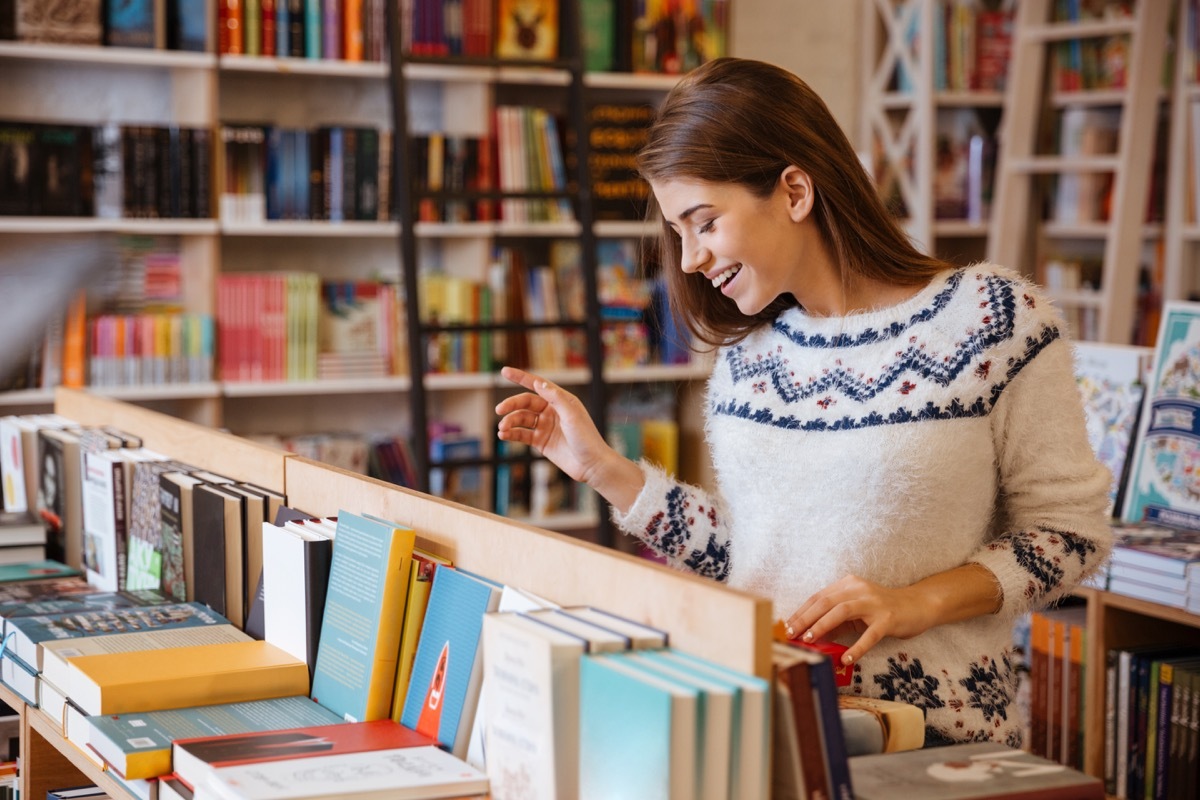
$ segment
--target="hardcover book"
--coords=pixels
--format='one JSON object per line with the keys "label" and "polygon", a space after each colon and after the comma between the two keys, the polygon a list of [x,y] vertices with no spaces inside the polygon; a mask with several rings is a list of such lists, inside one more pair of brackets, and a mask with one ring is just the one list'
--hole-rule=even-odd
{"label": "hardcover book", "polygon": [[74,593],[59,597],[50,597],[21,601],[0,603],[0,619],[6,627],[8,620],[18,618],[80,613],[146,606],[162,605],[168,602],[158,591],[145,590],[134,592],[98,592],[94,591]]}
{"label": "hardcover book", "polygon": [[111,46],[149,48],[161,48],[165,46],[165,24],[164,11],[161,0],[109,0],[105,5],[105,43]]}
{"label": "hardcover book", "polygon": [[501,587],[450,567],[439,566],[435,574],[401,720],[402,724],[436,738],[440,745],[461,757],[466,756],[482,678],[481,638],[484,613],[495,610],[499,602]]}
{"label": "hardcover book", "polygon": [[458,758],[434,746],[418,746],[374,752],[316,756],[305,759],[226,767],[215,770],[208,785],[214,797],[236,797],[242,800],[299,800],[310,797],[338,797],[355,800],[427,800],[484,793],[488,791],[488,779],[485,775]]}
{"label": "hardcover book", "polygon": [[63,0],[59,2],[45,2],[41,0],[10,0],[0,5],[5,18],[0,21],[0,27],[9,29],[10,37],[19,41],[85,45],[99,45],[102,39],[101,10],[101,0]]}
{"label": "hardcover book", "polygon": [[989,743],[969,743],[850,758],[850,768],[856,797],[860,800],[906,800],[917,797],[927,800],[963,800],[1038,799],[1101,800],[1105,797],[1101,781],[1055,762],[1027,752]]}
{"label": "hardcover book", "polygon": [[305,693],[309,685],[307,665],[268,643],[251,640],[164,649],[80,656],[69,660],[69,676],[64,691],[87,714],[113,714],[265,699]]}
{"label": "hardcover book", "polygon": [[499,0],[496,9],[496,28],[495,57],[500,58],[546,61],[551,61],[558,57],[559,25],[558,0]]}
{"label": "hardcover book", "polygon": [[402,714],[430,594],[434,575],[438,565],[453,566],[452,561],[415,546],[410,571],[408,593],[405,606],[391,716],[395,721],[400,721]]}
{"label": "hardcover book", "polygon": [[350,753],[363,753],[402,748],[434,745],[433,740],[387,719],[368,722],[334,724],[238,733],[207,737],[178,739],[173,743],[171,764],[174,772],[192,786],[199,786],[207,782],[216,770],[227,767]]}
{"label": "hardcover book", "polygon": [[315,667],[330,574],[333,541],[315,526],[306,526],[305,521],[295,521],[282,527],[262,522],[263,573],[264,589],[263,628],[266,640],[306,661],[311,670]]}
{"label": "hardcover book", "polygon": [[1196,386],[1200,384],[1200,303],[1167,302],[1164,307],[1155,349],[1154,362],[1146,392],[1145,407],[1141,416],[1121,519],[1127,522],[1145,521],[1170,527],[1200,528],[1200,470],[1194,467],[1200,459],[1200,397],[1196,397]]}
{"label": "hardcover book", "polygon": [[368,721],[387,718],[391,707],[404,606],[415,538],[414,529],[353,514],[342,509],[339,514],[312,684],[312,698],[351,721]]}
{"label": "hardcover book", "polygon": [[151,777],[168,773],[172,768],[172,746],[174,741],[193,738],[338,724],[337,716],[303,694],[269,699],[177,709],[94,716],[88,718],[89,733],[87,741],[103,758],[123,775]]}
{"label": "hardcover book", "polygon": [[18,582],[56,578],[67,578],[80,575],[79,570],[51,559],[13,564],[0,564],[0,584]]}

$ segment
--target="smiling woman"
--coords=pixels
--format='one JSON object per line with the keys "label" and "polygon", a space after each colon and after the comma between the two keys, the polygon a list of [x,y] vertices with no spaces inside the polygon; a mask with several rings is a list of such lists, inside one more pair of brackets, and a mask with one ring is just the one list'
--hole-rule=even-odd
{"label": "smiling woman", "polygon": [[1003,267],[982,263],[960,270],[916,250],[886,212],[855,153],[822,100],[798,77],[763,62],[720,58],[685,76],[661,106],[638,161],[662,223],[661,254],[674,312],[699,339],[719,349],[707,390],[705,428],[718,482],[714,493],[682,483],[645,462],[633,463],[611,450],[576,397],[535,375],[506,367],[504,375],[528,390],[499,403],[499,438],[533,445],[574,479],[588,483],[611,503],[616,524],[663,555],[671,564],[773,599],[776,614],[797,639],[840,641],[854,678],[843,691],[915,703],[925,710],[929,742],[985,740],[1020,745],[1010,630],[1016,616],[1065,595],[1103,561],[1112,543],[1107,521],[1108,471],[1092,456],[1061,319],[1036,286]]}

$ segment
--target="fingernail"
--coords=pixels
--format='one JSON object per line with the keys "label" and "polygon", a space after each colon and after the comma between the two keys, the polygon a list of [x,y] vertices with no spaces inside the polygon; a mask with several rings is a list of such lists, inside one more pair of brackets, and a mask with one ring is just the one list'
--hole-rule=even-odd
{"label": "fingernail", "polygon": [[850,665],[853,661],[853,657],[850,653],[845,653],[842,657],[842,663],[846,665]]}
{"label": "fingernail", "polygon": [[795,638],[795,631],[790,625],[786,625],[785,628],[788,639]]}
{"label": "fingernail", "polygon": [[812,642],[814,639],[813,631],[809,630],[804,633],[803,637],[803,641],[808,642]]}

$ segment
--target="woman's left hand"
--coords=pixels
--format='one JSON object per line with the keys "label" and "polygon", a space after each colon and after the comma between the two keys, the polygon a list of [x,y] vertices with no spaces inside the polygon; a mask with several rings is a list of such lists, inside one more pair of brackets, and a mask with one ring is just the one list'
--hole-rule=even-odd
{"label": "woman's left hand", "polygon": [[915,586],[892,589],[850,574],[814,594],[795,612],[785,620],[789,638],[798,638],[806,642],[838,638],[844,635],[858,634],[858,638],[841,658],[844,665],[856,662],[884,637],[911,638],[924,632],[937,623],[927,597]]}

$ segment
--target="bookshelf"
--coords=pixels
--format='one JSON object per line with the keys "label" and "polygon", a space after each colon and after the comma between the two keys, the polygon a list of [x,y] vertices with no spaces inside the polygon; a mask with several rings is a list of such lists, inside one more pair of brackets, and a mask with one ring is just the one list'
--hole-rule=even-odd
{"label": "bookshelf", "polygon": [[1197,213],[1198,169],[1197,144],[1200,140],[1200,72],[1198,58],[1200,43],[1196,38],[1197,8],[1194,2],[1180,2],[1177,11],[1180,20],[1177,50],[1172,81],[1169,159],[1172,166],[1168,174],[1165,233],[1165,260],[1161,300],[1192,300],[1200,294],[1200,260],[1200,217]]}
{"label": "bookshelf", "polygon": [[903,220],[912,238],[927,250],[960,265],[981,259],[987,247],[998,130],[1003,107],[1012,12],[1003,9],[950,0],[864,0],[862,4],[863,38],[864,110],[861,119],[860,148],[884,197]]}
{"label": "bookshelf", "polygon": [[[586,222],[583,213],[570,222],[524,223],[496,220],[473,222],[427,222],[394,214],[388,220],[236,220],[219,212],[224,153],[220,140],[222,126],[240,123],[314,129],[323,125],[367,126],[393,132],[397,106],[427,129],[434,117],[460,132],[488,134],[491,108],[499,101],[548,105],[570,120],[588,95],[660,97],[678,78],[667,75],[583,72],[578,59],[562,59],[548,66],[497,61],[401,58],[394,62],[259,56],[222,52],[197,53],[129,48],[22,43],[0,41],[0,68],[6,76],[0,95],[8,120],[96,125],[112,123],[197,126],[213,133],[213,212],[205,219],[116,219],[0,216],[0,243],[72,233],[104,240],[115,235],[162,237],[179,242],[187,312],[214,315],[220,306],[216,286],[222,277],[291,270],[316,273],[324,280],[385,280],[399,284],[431,263],[486,265],[495,242],[540,242],[646,236],[641,222]],[[511,388],[490,372],[409,374],[302,381],[227,380],[217,370],[212,381],[94,388],[95,392],[207,425],[249,434],[297,435],[321,431],[348,431],[361,435],[423,431],[427,407],[482,438],[485,460],[491,456],[494,403]],[[604,369],[599,363],[547,375],[589,395],[592,407],[602,415],[607,387],[652,381],[678,388],[689,450],[682,463],[702,465],[687,478],[701,481],[705,477],[699,418],[686,412],[706,374],[704,363]],[[15,413],[47,411],[53,403],[53,387],[0,392],[0,412]],[[581,528],[581,517],[564,515],[563,526]],[[397,206],[412,194],[402,190],[393,196]],[[582,191],[575,198],[577,212],[586,205]],[[563,2],[565,21],[576,4]],[[564,52],[577,49],[564,34]],[[607,520],[593,512],[592,528]],[[572,181],[587,188],[582,171]],[[406,156],[399,147],[393,163]]]}
{"label": "bookshelf", "polygon": [[[770,676],[771,601],[616,551],[324,465],[159,412],[81,391],[61,388],[55,391],[54,411],[86,425],[114,425],[141,435],[148,447],[232,477],[245,477],[285,492],[290,504],[316,514],[334,514],[344,508],[405,521],[416,529],[419,545],[452,558],[461,566],[565,604],[592,604],[669,631],[673,646],[764,678]],[[6,687],[0,685],[0,697],[21,714],[21,794],[27,797],[44,796],[45,790],[93,782],[120,799],[133,795],[65,738],[59,727],[41,710],[27,706]]]}
{"label": "bookshelf", "polygon": [[[1059,18],[1054,3],[1039,1],[1018,3],[1010,80],[1005,101],[1004,145],[998,162],[995,209],[991,223],[988,259],[1026,272],[1047,288],[1066,314],[1075,338],[1122,343],[1134,340],[1139,278],[1148,260],[1147,242],[1161,241],[1162,226],[1147,225],[1158,137],[1161,133],[1162,81],[1173,3],[1168,0],[1140,0],[1131,6],[1101,4],[1103,13],[1091,17]],[[1119,49],[1122,68],[1108,73],[1081,70],[1085,55],[1106,48]],[[1084,264],[1060,272],[1061,264]]]}

